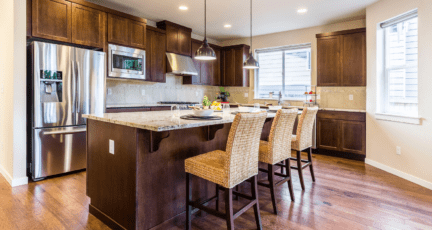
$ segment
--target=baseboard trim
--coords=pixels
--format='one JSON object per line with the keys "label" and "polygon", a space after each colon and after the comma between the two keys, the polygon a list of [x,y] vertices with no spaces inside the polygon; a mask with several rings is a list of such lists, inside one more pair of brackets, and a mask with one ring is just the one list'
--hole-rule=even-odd
{"label": "baseboard trim", "polygon": [[23,185],[28,184],[28,177],[24,177],[15,179],[12,179],[12,178],[8,172],[6,171],[2,165],[0,165],[0,172],[7,181],[11,186],[11,187],[15,187]]}
{"label": "baseboard trim", "polygon": [[422,179],[395,169],[388,166],[372,160],[371,160],[367,158],[365,159],[365,163],[372,166],[392,174],[397,176],[414,183],[426,188],[432,190],[432,183]]}

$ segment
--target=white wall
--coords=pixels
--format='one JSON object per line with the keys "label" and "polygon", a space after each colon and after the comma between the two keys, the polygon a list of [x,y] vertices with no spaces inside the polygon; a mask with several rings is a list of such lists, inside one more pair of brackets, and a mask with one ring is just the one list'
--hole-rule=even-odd
{"label": "white wall", "polygon": [[26,63],[26,0],[1,0],[0,31],[2,31],[2,36],[0,36],[0,133],[0,172],[12,186],[17,186],[28,182],[26,175]]}
{"label": "white wall", "polygon": [[[432,151],[429,149],[432,143],[432,108],[431,104],[432,100],[432,93],[430,92],[432,84],[432,68],[430,56],[432,52],[432,0],[382,0],[366,8],[367,10],[367,72],[368,76],[367,97],[367,158],[366,162],[398,175],[432,189]],[[377,84],[379,77],[377,73],[378,64],[377,53],[377,27],[379,23],[414,9],[418,8],[419,18],[419,114],[423,119],[422,125],[414,125],[378,120],[374,119],[377,105],[376,96],[378,91]],[[402,147],[402,155],[396,155],[396,146]]]}

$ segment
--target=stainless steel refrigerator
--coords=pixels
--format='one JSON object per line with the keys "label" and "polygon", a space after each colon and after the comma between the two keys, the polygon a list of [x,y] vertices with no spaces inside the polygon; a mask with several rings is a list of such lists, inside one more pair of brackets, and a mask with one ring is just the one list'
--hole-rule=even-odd
{"label": "stainless steel refrigerator", "polygon": [[38,180],[51,176],[74,171],[86,168],[86,119],[81,116],[85,114],[94,113],[99,114],[105,111],[105,96],[106,54],[102,52],[68,46],[34,41],[30,46],[32,91],[30,114],[31,120],[31,137],[30,172],[33,180]]}

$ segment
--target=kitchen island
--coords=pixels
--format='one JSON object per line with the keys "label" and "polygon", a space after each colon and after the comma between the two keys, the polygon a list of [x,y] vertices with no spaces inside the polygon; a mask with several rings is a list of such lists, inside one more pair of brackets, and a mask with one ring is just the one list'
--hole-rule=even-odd
{"label": "kitchen island", "polygon": [[[89,209],[92,214],[114,229],[149,229],[157,226],[162,227],[176,221],[183,221],[186,207],[185,202],[186,197],[184,159],[215,150],[225,150],[230,128],[235,116],[230,115],[221,120],[185,120],[172,117],[171,111],[156,111],[146,112],[99,114],[86,115],[87,121],[87,194],[91,200]],[[197,177],[193,177],[193,199],[210,197],[215,195],[215,185]],[[261,139],[267,139],[275,113],[268,113]],[[189,114],[193,111],[180,111],[184,114]]]}

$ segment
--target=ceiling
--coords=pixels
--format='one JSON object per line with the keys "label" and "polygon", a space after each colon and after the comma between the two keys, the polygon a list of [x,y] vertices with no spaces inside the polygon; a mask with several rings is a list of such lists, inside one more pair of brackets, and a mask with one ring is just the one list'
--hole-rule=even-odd
{"label": "ceiling", "polygon": [[[310,27],[346,21],[365,18],[365,7],[379,0],[264,0],[253,0],[253,32],[254,36]],[[192,28],[194,34],[204,35],[204,0],[86,0],[88,1],[127,13],[154,21],[167,20]],[[207,0],[207,36],[217,40],[226,40],[250,36],[250,0]],[[301,8],[307,8],[308,12],[302,15],[296,12]],[[185,11],[179,10],[179,6],[186,6],[189,8]],[[224,28],[225,23],[233,26],[228,29]]]}

